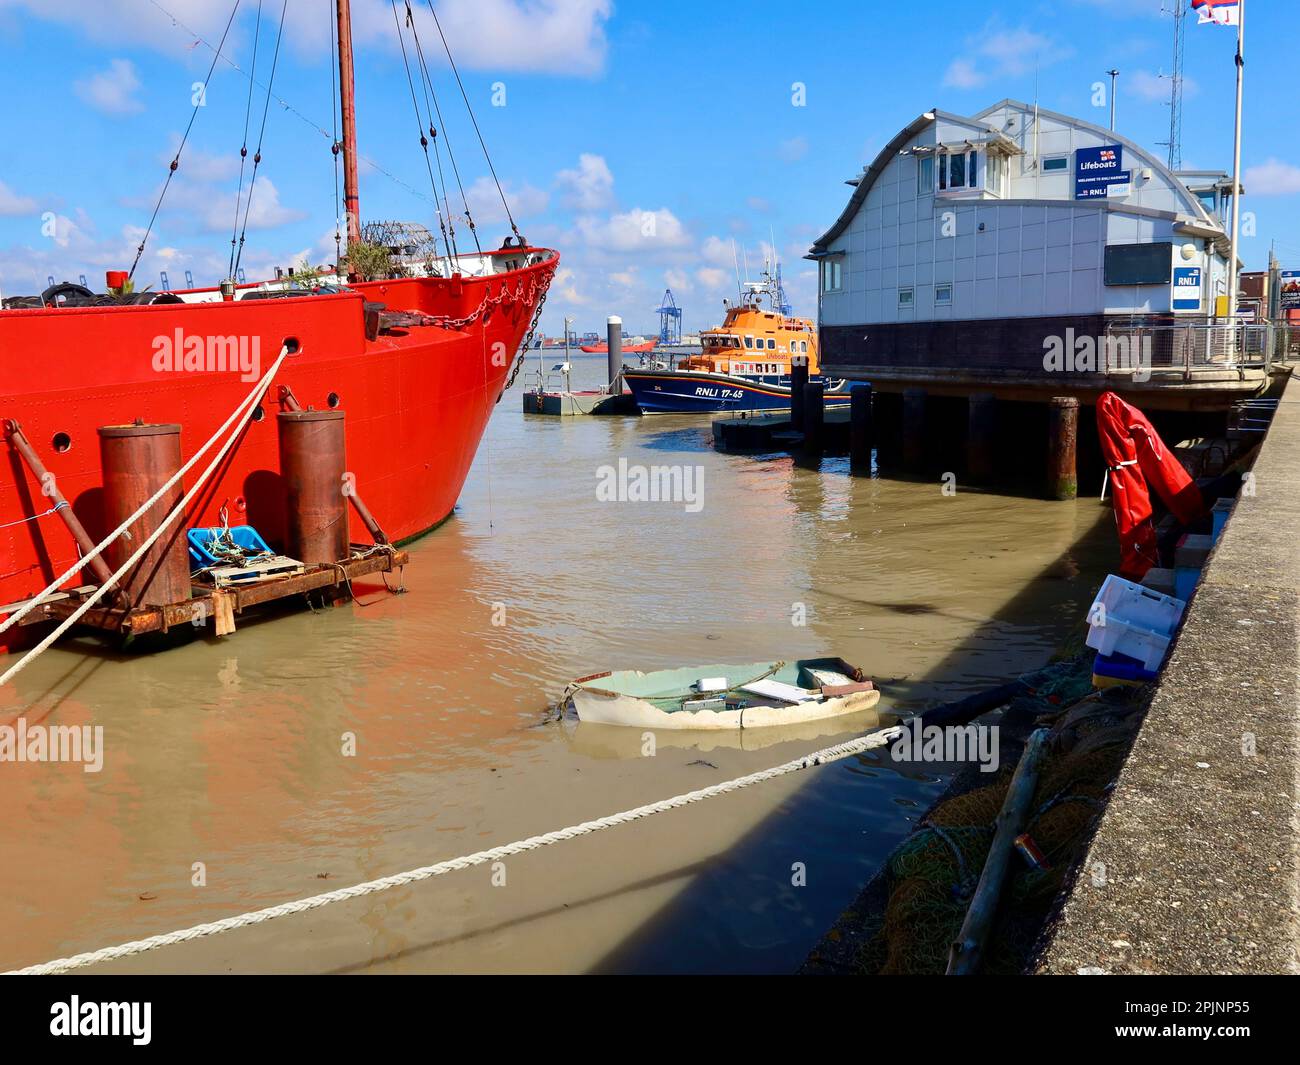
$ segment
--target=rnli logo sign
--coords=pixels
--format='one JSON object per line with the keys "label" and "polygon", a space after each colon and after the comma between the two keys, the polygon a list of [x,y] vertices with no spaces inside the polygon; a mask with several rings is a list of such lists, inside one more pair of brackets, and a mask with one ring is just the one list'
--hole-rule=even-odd
{"label": "rnli logo sign", "polygon": [[1121,145],[1105,145],[1093,148],[1081,148],[1076,151],[1075,198],[1079,200],[1127,194],[1131,173],[1123,168],[1123,149]]}
{"label": "rnli logo sign", "polygon": [[1183,311],[1200,312],[1202,305],[1202,272],[1200,267],[1180,267],[1174,269],[1173,276],[1172,306],[1175,311]]}

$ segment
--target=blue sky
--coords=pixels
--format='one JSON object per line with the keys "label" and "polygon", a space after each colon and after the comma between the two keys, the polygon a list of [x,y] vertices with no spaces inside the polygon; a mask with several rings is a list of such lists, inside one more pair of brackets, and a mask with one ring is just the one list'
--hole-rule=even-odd
{"label": "blue sky", "polygon": [[[671,285],[690,331],[716,323],[734,284],[731,241],[747,251],[752,273],[774,237],[798,313],[815,315],[814,276],[801,254],[841,211],[850,191],[846,184],[905,123],[932,106],[968,115],[1005,97],[1033,100],[1051,109],[1107,122],[1108,110],[1093,108],[1094,85],[1112,65],[1120,69],[1119,130],[1151,148],[1167,138],[1172,21],[1159,0],[1058,0],[1054,3],[750,3],[743,5],[665,0],[440,0],[439,11],[493,157],[527,237],[560,249],[564,265],[542,321],[549,334],[571,313],[579,330],[601,330],[606,314],[620,313],[629,332],[653,332],[662,291]],[[83,272],[100,288],[104,269],[128,266],[212,55],[196,36],[216,44],[234,0],[0,0],[0,98],[7,102],[0,153],[0,289],[7,295],[40,291],[48,275],[74,280]],[[331,127],[329,0],[292,0],[274,89],[306,119],[272,102],[243,263],[250,279],[302,260],[333,261],[333,165],[323,128]],[[248,81],[222,62],[215,74],[138,275],[157,288],[160,268],[179,286],[189,268],[198,284],[214,284],[228,261]],[[1250,1],[1243,166],[1254,235],[1242,239],[1247,267],[1262,268],[1274,240],[1284,265],[1300,269],[1300,154],[1291,99],[1292,6]],[[355,0],[360,147],[362,166],[362,217],[435,221],[389,0]],[[1197,24],[1187,19],[1183,165],[1227,170],[1231,167],[1234,31]],[[444,62],[433,70],[446,123],[485,245],[507,235],[473,132]],[[258,0],[243,0],[226,52],[247,69]],[[264,0],[259,72],[266,73],[281,0]],[[421,40],[432,63],[437,39],[422,0]]]}

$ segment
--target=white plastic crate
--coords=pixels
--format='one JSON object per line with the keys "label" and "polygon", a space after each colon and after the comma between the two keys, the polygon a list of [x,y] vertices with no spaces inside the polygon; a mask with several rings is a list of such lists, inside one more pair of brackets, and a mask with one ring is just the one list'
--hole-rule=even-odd
{"label": "white plastic crate", "polygon": [[1088,646],[1107,656],[1118,653],[1141,662],[1146,670],[1154,672],[1160,668],[1171,641],[1171,636],[1125,622],[1118,618],[1110,617],[1104,626],[1095,625],[1090,628],[1086,642]]}
{"label": "white plastic crate", "polygon": [[1090,628],[1086,643],[1104,655],[1119,653],[1142,662],[1147,671],[1158,670],[1167,651],[1172,636],[1183,615],[1186,602],[1112,575],[1108,575],[1088,613]]}
{"label": "white plastic crate", "polygon": [[1112,574],[1107,576],[1088,614],[1089,623],[1094,625],[1101,609],[1107,622],[1113,618],[1168,636],[1173,634],[1181,619],[1186,606],[1186,601],[1129,581]]}

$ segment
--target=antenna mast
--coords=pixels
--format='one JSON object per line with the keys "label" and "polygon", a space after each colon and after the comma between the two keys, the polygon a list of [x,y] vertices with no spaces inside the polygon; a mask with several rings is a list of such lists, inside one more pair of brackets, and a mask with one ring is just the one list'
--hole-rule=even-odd
{"label": "antenna mast", "polygon": [[1171,77],[1171,97],[1170,101],[1171,115],[1167,164],[1170,170],[1177,170],[1182,166],[1181,147],[1182,106],[1183,94],[1183,72],[1185,45],[1185,19],[1187,12],[1187,5],[1180,0],[1175,0],[1173,9],[1174,35],[1173,71]]}

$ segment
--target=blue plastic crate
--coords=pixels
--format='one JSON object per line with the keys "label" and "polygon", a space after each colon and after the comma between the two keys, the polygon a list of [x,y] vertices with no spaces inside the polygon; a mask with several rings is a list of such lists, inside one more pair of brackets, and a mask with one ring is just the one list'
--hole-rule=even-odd
{"label": "blue plastic crate", "polygon": [[[192,571],[212,566],[225,565],[224,561],[207,552],[206,545],[224,531],[220,526],[188,529],[187,536]],[[243,525],[229,528],[229,533],[236,544],[246,552],[272,554],[271,549],[252,526]]]}
{"label": "blue plastic crate", "polygon": [[1141,661],[1119,653],[1108,655],[1098,654],[1094,661],[1093,672],[1094,676],[1132,684],[1145,683],[1157,679],[1157,672],[1146,669]]}

